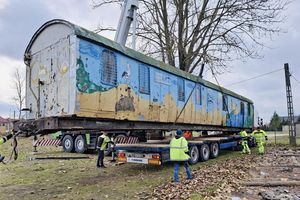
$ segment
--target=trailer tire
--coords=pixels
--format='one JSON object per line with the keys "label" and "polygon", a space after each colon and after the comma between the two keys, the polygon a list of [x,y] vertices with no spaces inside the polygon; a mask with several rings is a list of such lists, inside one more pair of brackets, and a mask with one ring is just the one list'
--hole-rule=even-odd
{"label": "trailer tire", "polygon": [[189,151],[190,158],[189,161],[190,164],[196,164],[198,162],[199,158],[199,148],[198,150],[197,146],[192,146]]}
{"label": "trailer tire", "polygon": [[210,154],[210,150],[208,145],[206,144],[202,144],[200,148],[200,157],[201,161],[207,161],[209,158]]}
{"label": "trailer tire", "polygon": [[65,152],[74,152],[74,141],[72,136],[70,135],[66,135],[63,137],[62,144],[63,148]]}
{"label": "trailer tire", "polygon": [[75,140],[74,147],[75,147],[75,151],[78,153],[83,153],[87,150],[87,146],[86,141],[83,135],[78,135]]}
{"label": "trailer tire", "polygon": [[213,142],[210,146],[210,157],[213,158],[217,158],[219,154],[219,144],[217,142]]}

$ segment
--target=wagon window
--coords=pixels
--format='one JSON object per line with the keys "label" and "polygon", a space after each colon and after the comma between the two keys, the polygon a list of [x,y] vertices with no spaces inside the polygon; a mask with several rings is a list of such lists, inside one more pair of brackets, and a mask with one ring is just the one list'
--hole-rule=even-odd
{"label": "wagon window", "polygon": [[139,91],[142,93],[146,94],[150,94],[150,74],[149,67],[145,65],[139,65]]}
{"label": "wagon window", "polygon": [[197,105],[201,105],[202,103],[202,101],[201,98],[202,100],[201,95],[201,86],[199,85],[197,85],[195,89],[195,102]]}
{"label": "wagon window", "polygon": [[245,111],[244,107],[244,103],[242,102],[240,102],[240,104],[241,114],[244,115]]}
{"label": "wagon window", "polygon": [[247,107],[248,115],[249,117],[251,114],[251,104],[249,102],[247,105],[248,109]]}
{"label": "wagon window", "polygon": [[116,58],[115,54],[111,51],[107,50],[103,50],[102,53],[102,68],[101,79],[102,83],[115,86],[117,85],[117,71]]}
{"label": "wagon window", "polygon": [[178,91],[178,100],[181,101],[185,101],[185,92],[184,79],[180,78],[179,77],[177,81]]}
{"label": "wagon window", "polygon": [[222,107],[223,111],[227,111],[228,109],[228,96],[223,94],[222,98],[223,100],[223,106]]}

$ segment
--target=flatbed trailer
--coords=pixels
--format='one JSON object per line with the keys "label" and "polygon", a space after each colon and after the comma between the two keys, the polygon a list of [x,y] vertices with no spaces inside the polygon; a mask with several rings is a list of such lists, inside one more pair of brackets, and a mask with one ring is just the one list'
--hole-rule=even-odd
{"label": "flatbed trailer", "polygon": [[[161,165],[165,163],[170,161],[169,151],[171,150],[169,145],[170,139],[158,141],[151,141],[143,143],[133,144],[117,144],[115,148],[118,157],[118,161],[120,162],[135,163],[157,165]],[[197,137],[189,138],[188,141],[189,152],[191,159],[189,160],[190,164],[194,164],[200,161],[206,161],[211,158],[217,158],[219,154],[220,150],[231,149],[236,149],[240,145],[242,138],[236,134],[232,136],[219,137]]]}

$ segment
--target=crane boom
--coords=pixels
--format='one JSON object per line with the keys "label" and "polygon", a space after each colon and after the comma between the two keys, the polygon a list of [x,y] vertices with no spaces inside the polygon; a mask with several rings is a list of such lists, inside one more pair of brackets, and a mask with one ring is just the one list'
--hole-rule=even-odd
{"label": "crane boom", "polygon": [[125,0],[123,5],[122,8],[122,13],[121,13],[117,29],[114,40],[120,44],[125,46],[129,31],[132,21],[133,23],[133,33],[132,44],[132,48],[135,49],[135,40],[136,20],[136,12],[138,8],[138,0]]}

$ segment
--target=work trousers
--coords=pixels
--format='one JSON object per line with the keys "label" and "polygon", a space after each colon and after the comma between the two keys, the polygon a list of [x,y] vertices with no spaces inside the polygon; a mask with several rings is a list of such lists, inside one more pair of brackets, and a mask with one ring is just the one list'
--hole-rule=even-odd
{"label": "work trousers", "polygon": [[257,146],[259,154],[264,154],[264,142],[262,141],[258,141],[257,144]]}
{"label": "work trousers", "polygon": [[98,150],[98,156],[97,163],[97,167],[104,166],[103,159],[104,161],[104,150]]}
{"label": "work trousers", "polygon": [[174,182],[179,182],[179,167],[180,165],[184,165],[186,171],[187,177],[188,179],[192,179],[193,178],[191,174],[191,171],[189,166],[188,161],[174,161],[174,176],[173,178]]}
{"label": "work trousers", "polygon": [[251,151],[248,145],[248,141],[247,140],[243,140],[242,143],[243,148],[242,153],[246,153],[249,154],[251,153]]}

